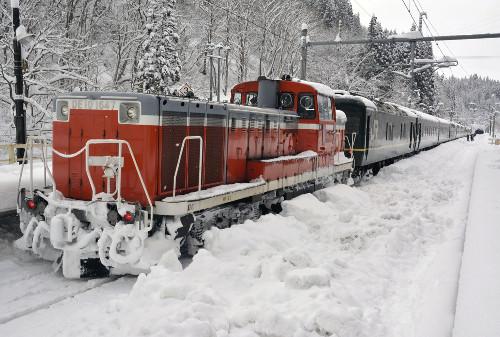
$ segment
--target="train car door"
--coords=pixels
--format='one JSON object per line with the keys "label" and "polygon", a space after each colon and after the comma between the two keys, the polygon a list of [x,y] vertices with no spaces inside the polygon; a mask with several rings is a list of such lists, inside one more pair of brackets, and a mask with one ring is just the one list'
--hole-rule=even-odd
{"label": "train car door", "polygon": [[417,124],[418,136],[418,142],[416,146],[416,150],[419,150],[421,142],[422,134],[422,123],[417,123],[416,126]]}
{"label": "train car door", "polygon": [[366,131],[365,142],[366,146],[365,147],[366,149],[365,154],[365,158],[368,157],[368,153],[370,148],[371,127],[371,114],[367,109],[366,120]]}

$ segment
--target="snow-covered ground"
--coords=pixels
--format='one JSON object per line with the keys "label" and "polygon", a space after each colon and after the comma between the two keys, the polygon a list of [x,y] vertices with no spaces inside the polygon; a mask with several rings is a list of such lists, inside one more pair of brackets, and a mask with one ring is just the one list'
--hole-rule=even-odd
{"label": "snow-covered ground", "polygon": [[454,337],[467,337],[471,336],[492,337],[500,336],[500,246],[499,242],[500,236],[500,147],[490,146],[479,154],[476,166],[470,204],[467,231],[464,250],[457,302],[456,320],[454,330]]}
{"label": "snow-covered ground", "polygon": [[[0,213],[6,211],[16,209],[17,188],[21,169],[21,165],[17,164],[0,165]],[[33,168],[34,188],[43,188],[45,183],[44,174],[44,166],[42,161],[35,161],[33,164]],[[22,184],[22,186],[29,188],[30,176],[30,169],[29,164],[24,166]],[[50,179],[48,175],[46,176],[47,184],[50,184]],[[49,168],[51,169],[50,163]]]}
{"label": "snow-covered ground", "polygon": [[[450,336],[453,328],[456,295],[473,173],[477,154],[488,147],[485,137],[475,142],[455,141],[399,162],[380,171],[379,175],[357,187],[338,185],[285,202],[282,214],[265,216],[255,222],[250,221],[226,230],[213,229],[206,234],[206,247],[197,254],[190,265],[183,270],[174,256],[165,256],[162,265],[154,268],[150,274],[139,276],[132,288],[133,278],[123,278],[84,292],[79,290],[89,285],[86,281],[63,281],[59,275],[50,274],[60,288],[71,287],[75,295],[52,305],[37,307],[39,299],[35,297],[24,310],[27,314],[0,325],[0,336],[227,336],[242,337],[265,336],[371,336],[408,336],[429,337]],[[43,264],[30,266],[18,259],[14,250],[3,248],[0,264],[12,281],[0,282],[0,302],[4,317],[11,312],[8,308],[27,295],[52,288],[45,272],[51,267]],[[15,286],[16,279],[21,280],[32,279],[24,287]],[[41,278],[35,274],[40,265],[46,266]],[[24,267],[28,276],[21,276]]]}

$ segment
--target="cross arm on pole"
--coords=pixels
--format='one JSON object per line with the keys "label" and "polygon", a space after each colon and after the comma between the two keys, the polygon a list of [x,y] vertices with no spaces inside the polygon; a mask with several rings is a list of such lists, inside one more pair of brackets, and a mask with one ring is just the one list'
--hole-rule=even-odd
{"label": "cross arm on pole", "polygon": [[397,37],[382,39],[361,39],[347,40],[337,41],[333,40],[329,41],[308,41],[307,44],[309,46],[317,46],[338,45],[361,44],[383,44],[413,42],[425,42],[442,41],[465,40],[485,39],[500,38],[500,33],[487,33],[483,34],[479,34],[447,35],[442,36],[412,37]]}

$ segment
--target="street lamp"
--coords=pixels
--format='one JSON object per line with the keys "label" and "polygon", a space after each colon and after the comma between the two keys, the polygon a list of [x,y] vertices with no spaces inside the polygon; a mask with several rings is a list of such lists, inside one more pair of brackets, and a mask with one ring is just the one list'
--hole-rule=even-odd
{"label": "street lamp", "polygon": [[[13,31],[14,72],[15,80],[16,78],[14,99],[15,107],[15,119],[14,119],[16,130],[16,144],[26,144],[26,113],[24,109],[23,86],[23,73],[22,69],[23,61],[23,45],[25,49],[33,42],[33,35],[26,32],[26,28],[20,24],[20,19],[19,0],[11,0]],[[18,148],[16,154],[17,158],[23,158],[25,150],[22,148]]]}

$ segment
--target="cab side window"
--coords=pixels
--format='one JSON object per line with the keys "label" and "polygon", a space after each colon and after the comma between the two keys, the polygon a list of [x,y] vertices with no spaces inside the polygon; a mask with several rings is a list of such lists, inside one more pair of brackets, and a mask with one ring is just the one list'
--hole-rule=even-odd
{"label": "cab side window", "polygon": [[240,104],[238,105],[242,104],[242,94],[239,92],[235,92],[234,94],[233,103],[236,104]]}
{"label": "cab side window", "polygon": [[329,97],[321,95],[317,95],[318,103],[318,110],[320,114],[320,119],[323,120],[332,120],[332,105],[331,100]]}
{"label": "cab side window", "polygon": [[310,94],[300,94],[298,98],[298,114],[301,119],[314,119],[316,116],[315,108],[314,103],[314,95]]}

